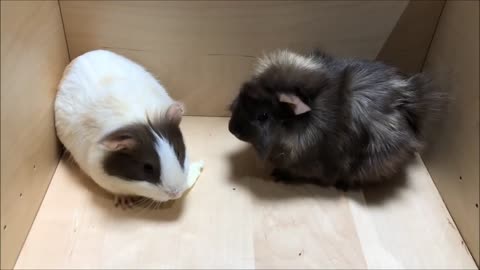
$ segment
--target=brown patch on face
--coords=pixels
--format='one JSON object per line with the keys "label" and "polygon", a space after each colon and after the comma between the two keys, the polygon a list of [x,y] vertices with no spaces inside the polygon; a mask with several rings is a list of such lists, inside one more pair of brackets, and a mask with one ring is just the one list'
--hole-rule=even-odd
{"label": "brown patch on face", "polygon": [[156,152],[155,143],[155,137],[148,126],[144,124],[132,124],[117,130],[107,135],[101,142],[107,149],[108,152],[103,161],[103,167],[106,173],[129,181],[146,181],[155,184],[161,184],[160,178],[161,172],[160,158]]}

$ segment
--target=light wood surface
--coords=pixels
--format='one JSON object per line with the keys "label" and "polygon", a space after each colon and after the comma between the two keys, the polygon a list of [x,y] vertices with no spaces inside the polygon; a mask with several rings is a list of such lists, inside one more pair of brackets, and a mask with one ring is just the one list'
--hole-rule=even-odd
{"label": "light wood surface", "polygon": [[267,180],[268,169],[259,162],[250,148],[230,135],[227,130],[228,118],[216,118],[186,117],[182,123],[188,150],[192,160],[204,159],[205,168],[194,188],[180,200],[164,209],[156,210],[139,209],[127,211],[114,208],[111,196],[102,191],[70,162],[63,160],[58,168],[15,268],[130,268],[134,269],[157,268],[223,268],[304,268],[383,268],[474,269],[475,265],[425,168],[419,159],[408,169],[405,183],[362,192],[344,194],[334,190],[310,186],[293,186],[275,183]]}
{"label": "light wood surface", "polygon": [[[93,49],[104,48],[120,53],[144,65],[160,79],[174,98],[183,100],[188,108],[187,115],[223,116],[228,115],[227,107],[237,92],[240,84],[251,74],[255,58],[265,52],[280,48],[289,48],[302,53],[320,47],[338,56],[351,56],[371,59],[375,58],[407,5],[408,1],[205,1],[69,1],[60,1],[71,58]],[[216,97],[213,103],[211,97]]]}
{"label": "light wood surface", "polygon": [[421,1],[410,1],[379,53],[377,59],[386,63],[397,67],[404,72],[415,73],[421,71],[431,43],[440,16],[445,3],[445,0],[423,0]]}
{"label": "light wood surface", "polygon": [[450,93],[452,100],[449,112],[445,114],[444,126],[437,131],[430,150],[424,156],[428,168],[444,200],[478,265],[480,263],[479,232],[480,225],[479,220],[479,163],[479,71],[479,1],[448,1],[446,5],[439,23],[425,67],[425,71],[430,73],[435,80]]}
{"label": "light wood surface", "polygon": [[58,81],[68,60],[65,39],[57,1],[1,1],[1,229],[1,268],[12,268],[30,228],[59,160],[60,155],[53,124],[53,103]]}

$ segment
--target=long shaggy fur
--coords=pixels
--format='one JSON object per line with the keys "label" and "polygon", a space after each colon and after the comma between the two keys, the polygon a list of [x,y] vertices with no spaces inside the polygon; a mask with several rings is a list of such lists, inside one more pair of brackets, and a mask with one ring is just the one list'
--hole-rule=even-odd
{"label": "long shaggy fur", "polygon": [[[261,157],[271,162],[277,168],[273,171],[274,176],[282,180],[295,180],[313,182],[323,185],[335,185],[342,189],[385,180],[402,170],[415,153],[422,150],[428,128],[446,107],[446,96],[423,74],[410,75],[403,74],[396,69],[378,62],[352,59],[338,59],[319,51],[307,56],[303,56],[291,52],[284,51],[272,53],[261,59],[253,77],[242,85],[240,92],[231,105],[232,115],[229,126],[230,131],[240,139],[252,144]],[[278,97],[281,93],[297,96],[312,109],[307,113],[295,115],[290,107],[279,101]]]}

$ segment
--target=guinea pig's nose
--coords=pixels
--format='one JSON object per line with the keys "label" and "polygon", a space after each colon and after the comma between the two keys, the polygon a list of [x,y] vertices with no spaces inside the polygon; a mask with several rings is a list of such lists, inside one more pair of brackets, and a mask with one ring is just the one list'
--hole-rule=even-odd
{"label": "guinea pig's nose", "polygon": [[229,131],[238,138],[240,139],[241,133],[241,127],[240,129],[239,125],[235,125],[231,120],[229,123]]}
{"label": "guinea pig's nose", "polygon": [[182,193],[178,191],[170,191],[172,192],[168,192],[169,197],[173,199],[179,199],[177,198],[181,197]]}
{"label": "guinea pig's nose", "polygon": [[231,122],[230,120],[228,128],[230,133],[235,134],[236,132],[236,130],[233,123],[232,124],[232,120]]}

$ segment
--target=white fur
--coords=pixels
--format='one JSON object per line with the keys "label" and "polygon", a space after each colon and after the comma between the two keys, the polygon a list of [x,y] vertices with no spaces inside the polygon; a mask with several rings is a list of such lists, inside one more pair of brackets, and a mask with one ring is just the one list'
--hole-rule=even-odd
{"label": "white fur", "polygon": [[278,66],[287,67],[289,66],[295,68],[307,70],[312,70],[317,69],[322,67],[322,64],[316,61],[313,56],[305,56],[294,53],[287,50],[281,50],[265,55],[259,59],[258,64],[255,70],[255,74],[258,75],[264,72],[272,66]]}
{"label": "white fur", "polygon": [[408,86],[409,84],[408,82],[404,80],[396,79],[397,80],[392,80],[391,83],[392,87],[397,88],[402,88]]}
{"label": "white fur", "polygon": [[64,72],[64,76],[59,85],[55,105],[55,122],[58,137],[82,169],[100,186],[113,193],[121,195],[139,195],[162,201],[172,199],[169,193],[182,193],[187,185],[187,173],[182,169],[169,144],[157,136],[157,145],[163,146],[158,151],[161,158],[162,174],[162,186],[157,186],[143,181],[127,181],[107,175],[103,170],[101,161],[106,153],[104,148],[99,145],[99,140],[109,133],[123,126],[136,122],[147,123],[147,117],[152,118],[156,115],[164,116],[169,106],[175,102],[157,80],[141,66],[124,57],[105,50],[96,50],[84,54],[74,59]]}
{"label": "white fur", "polygon": [[[170,188],[168,192],[175,195],[180,194],[184,190],[186,185],[188,184],[187,181],[182,182],[182,185],[178,185],[178,179],[184,179],[189,174],[184,171],[179,163],[173,148],[168,142],[154,133],[157,140],[156,142],[157,152],[161,158],[160,161],[162,170],[161,171],[161,179],[164,179],[162,184],[165,186]],[[169,169],[163,169],[167,167]]]}

